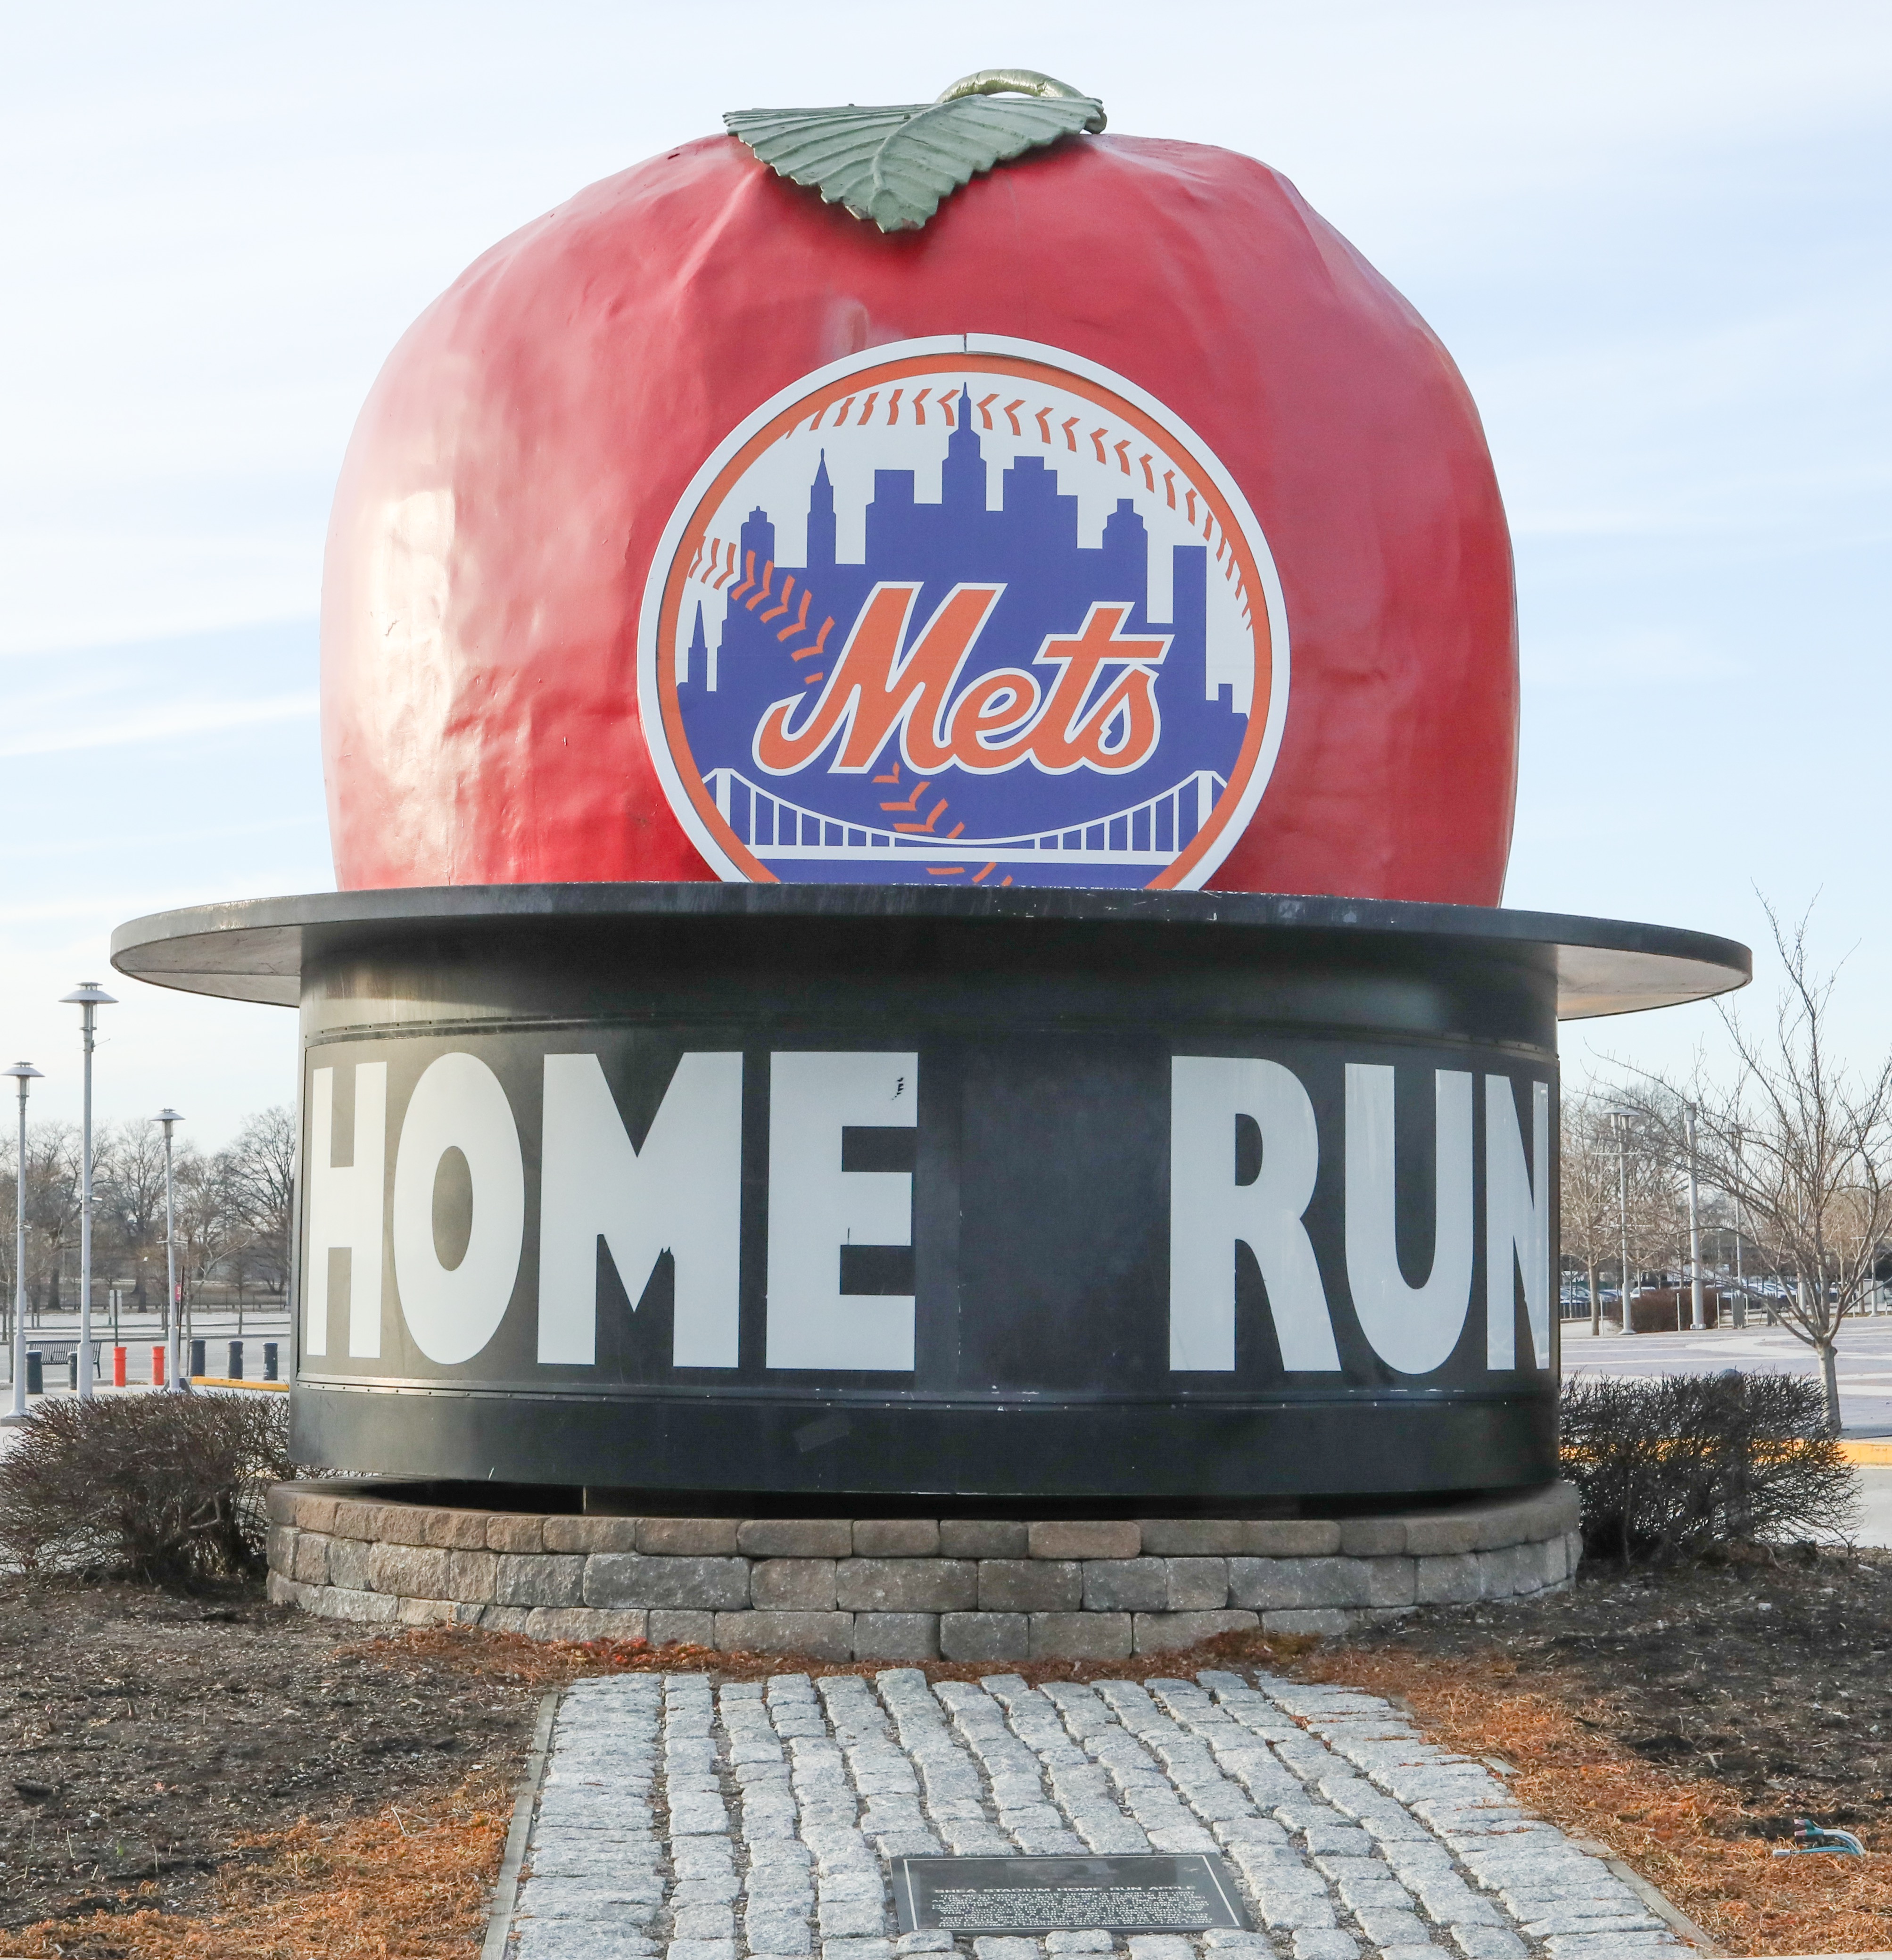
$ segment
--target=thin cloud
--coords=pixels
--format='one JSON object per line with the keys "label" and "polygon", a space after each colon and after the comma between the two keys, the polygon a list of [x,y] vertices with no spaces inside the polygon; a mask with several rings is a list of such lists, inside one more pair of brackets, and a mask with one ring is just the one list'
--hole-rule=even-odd
{"label": "thin cloud", "polygon": [[[288,816],[143,835],[141,842],[146,851],[170,848],[179,845],[254,836],[269,832],[313,827],[323,822],[323,813],[319,805]],[[113,833],[71,838],[35,839],[27,844],[0,844],[0,861],[24,859],[37,861],[52,858],[108,851],[122,858],[126,841],[121,834]]]}
{"label": "thin cloud", "polygon": [[13,758],[131,746],[312,717],[318,711],[319,695],[313,689],[257,700],[200,704],[164,711],[155,711],[135,719],[93,725],[72,724],[0,740],[0,758]]}

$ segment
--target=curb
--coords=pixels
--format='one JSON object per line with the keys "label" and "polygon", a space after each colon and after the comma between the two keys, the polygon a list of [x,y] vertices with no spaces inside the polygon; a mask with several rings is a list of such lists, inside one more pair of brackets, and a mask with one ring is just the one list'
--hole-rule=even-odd
{"label": "curb", "polygon": [[[1614,1876],[1630,1888],[1652,1912],[1711,1960],[1724,1960],[1727,1952],[1707,1932],[1686,1915],[1658,1889],[1600,1841],[1572,1836],[1570,1841],[1576,1848],[1604,1860]],[[1855,1956],[1855,1960],[1873,1960],[1871,1955]],[[1795,1960],[1795,1956],[1781,1956],[1781,1960]]]}
{"label": "curb", "polygon": [[[1892,1440],[1842,1440],[1840,1446],[1841,1456],[1849,1463],[1862,1467],[1892,1467]],[[1876,1956],[1861,1956],[1859,1960],[1878,1960]]]}
{"label": "curb", "polygon": [[514,1809],[479,1960],[505,1960],[517,1901],[520,1876],[529,1838],[534,1808],[547,1764],[554,1719],[562,1691],[554,1688],[542,1697],[528,1757],[517,1791]]}

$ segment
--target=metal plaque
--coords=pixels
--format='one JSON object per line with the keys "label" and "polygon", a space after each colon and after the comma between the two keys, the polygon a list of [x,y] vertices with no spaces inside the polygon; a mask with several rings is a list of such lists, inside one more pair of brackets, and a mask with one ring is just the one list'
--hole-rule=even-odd
{"label": "metal plaque", "polygon": [[1100,1930],[1131,1933],[1200,1932],[1212,1928],[1251,1930],[1226,1862],[1211,1856],[1144,1854],[1107,1857],[917,1857],[893,1860],[894,1888],[901,1931],[940,1930],[965,1934],[1038,1934],[1060,1930]]}

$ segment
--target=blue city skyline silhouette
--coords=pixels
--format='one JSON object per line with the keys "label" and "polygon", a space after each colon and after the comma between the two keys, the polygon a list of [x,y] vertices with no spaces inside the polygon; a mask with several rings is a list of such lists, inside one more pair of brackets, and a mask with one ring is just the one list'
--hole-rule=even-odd
{"label": "blue city skyline silhouette", "polygon": [[[916,848],[946,841],[959,826],[967,877],[981,873],[980,841],[1029,837],[1037,845],[1007,851],[987,881],[1045,885],[1145,886],[1190,838],[1239,756],[1248,720],[1227,682],[1209,692],[1207,666],[1207,546],[1173,546],[1172,619],[1148,618],[1150,537],[1132,498],[1118,498],[1096,546],[1079,544],[1079,503],[1041,456],[1019,454],[1002,471],[1000,508],[987,509],[988,464],[966,390],[945,447],[938,503],[918,501],[914,469],[878,469],[864,512],[864,555],[858,564],[838,559],[834,492],[824,449],[809,487],[805,565],[781,565],[769,512],[754,508],[740,528],[737,579],[714,651],[697,603],[690,645],[679,663],[677,700],[694,762],[733,828],[776,877],[794,882],[933,882],[958,862],[960,843],[927,861]],[[917,780],[892,736],[867,775],[832,773],[838,741],[797,774],[771,777],[754,761],[755,731],[772,703],[793,698],[796,727],[821,690],[809,673],[831,673],[863,604],[878,583],[921,582],[908,628],[908,646],[956,584],[994,583],[1004,587],[962,672],[956,695],[983,673],[1021,667],[1047,684],[1055,670],[1032,664],[1047,636],[1076,635],[1095,603],[1129,605],[1124,634],[1167,634],[1171,643],[1154,676],[1161,736],[1149,759],[1133,771],[1048,774],[1030,761],[997,775],[949,768]],[[921,779],[929,784],[912,807],[888,809],[913,795]],[[832,619],[819,656],[808,651]]]}

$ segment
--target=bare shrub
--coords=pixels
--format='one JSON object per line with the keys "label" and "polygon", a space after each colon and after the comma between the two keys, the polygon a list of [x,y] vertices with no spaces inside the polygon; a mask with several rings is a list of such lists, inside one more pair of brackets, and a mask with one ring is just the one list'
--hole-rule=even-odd
{"label": "bare shrub", "polygon": [[288,1454],[286,1397],[198,1392],[47,1399],[0,1461],[0,1556],[27,1568],[102,1570],[163,1584],[259,1573],[264,1566],[266,1486],[295,1474]]}
{"label": "bare shrub", "polygon": [[1561,1400],[1561,1467],[1581,1493],[1585,1548],[1594,1556],[1661,1560],[1728,1543],[1846,1535],[1857,1515],[1856,1478],[1828,1429],[1822,1385],[1801,1376],[1730,1372],[1718,1375],[1618,1381],[1579,1376],[1565,1382]]}

